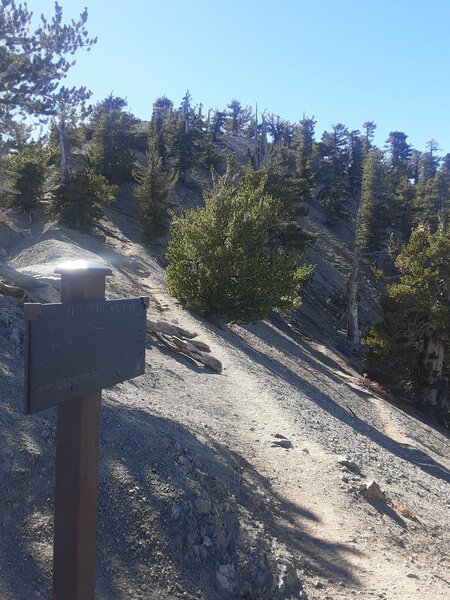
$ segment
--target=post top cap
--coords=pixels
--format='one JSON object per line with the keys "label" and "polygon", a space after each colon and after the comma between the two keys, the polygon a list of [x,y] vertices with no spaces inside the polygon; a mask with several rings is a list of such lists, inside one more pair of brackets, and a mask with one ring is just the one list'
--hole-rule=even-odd
{"label": "post top cap", "polygon": [[104,275],[102,276],[112,275],[112,271],[108,267],[90,260],[79,259],[79,260],[68,261],[59,264],[54,270],[55,274],[68,275],[80,275],[87,276],[91,275],[98,276]]}

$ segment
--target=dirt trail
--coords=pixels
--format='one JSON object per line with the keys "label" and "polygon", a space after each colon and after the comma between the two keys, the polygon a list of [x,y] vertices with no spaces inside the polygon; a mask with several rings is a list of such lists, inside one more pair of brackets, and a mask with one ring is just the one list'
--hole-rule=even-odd
{"label": "dirt trail", "polygon": [[[331,392],[328,402],[333,403],[332,391],[345,389],[344,400],[341,404],[348,413],[349,404],[357,404],[356,412],[363,413],[370,405],[369,418],[392,444],[417,448],[397,419],[396,409],[358,385],[360,377],[345,361],[343,357],[318,344],[300,345],[285,333],[267,324],[246,329],[235,327],[225,340],[218,340],[207,327],[200,327],[201,335],[212,347],[225,366],[224,375],[214,384],[209,402],[190,409],[184,417],[194,426],[200,420],[210,426],[210,418],[216,413],[220,413],[220,428],[227,433],[228,440],[256,470],[269,479],[276,493],[290,505],[292,514],[288,528],[292,546],[303,548],[317,574],[327,578],[328,592],[310,592],[320,597],[343,598],[358,591],[368,598],[371,594],[393,600],[424,598],[436,599],[449,597],[450,588],[444,589],[442,580],[433,578],[426,565],[426,557],[414,557],[414,552],[402,551],[402,536],[408,528],[407,522],[390,507],[385,511],[374,507],[355,493],[360,479],[355,476],[353,489],[341,481],[354,475],[346,471],[344,476],[336,464],[337,452],[349,453],[350,457],[358,450],[357,444],[347,443],[323,444],[324,439],[337,441],[336,436],[342,433],[308,396],[312,386]],[[156,296],[164,309],[164,317],[198,331],[200,323],[178,307],[160,288]],[[318,416],[320,436],[311,431],[307,418],[298,418],[306,404],[309,413]],[[390,474],[377,469],[369,473],[381,484]],[[141,281],[150,291],[162,283],[149,277]],[[143,256],[139,245],[130,244],[126,250],[133,256]],[[284,438],[292,442],[292,449],[284,449],[272,444]],[[288,383],[277,377],[280,370],[289,373]],[[448,465],[444,457],[433,453],[433,457]],[[354,432],[347,426],[343,435],[352,436]],[[364,406],[354,391],[364,394]],[[221,388],[221,395],[214,394],[215,384]],[[413,536],[424,535],[418,527]],[[200,396],[203,402],[207,394],[204,389]]]}

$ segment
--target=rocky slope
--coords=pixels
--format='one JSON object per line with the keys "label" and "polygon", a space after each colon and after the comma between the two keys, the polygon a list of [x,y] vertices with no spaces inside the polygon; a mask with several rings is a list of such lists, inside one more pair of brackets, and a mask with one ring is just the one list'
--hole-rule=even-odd
{"label": "rocky slope", "polygon": [[[450,595],[449,562],[450,464],[446,432],[374,394],[338,349],[345,344],[337,334],[325,342],[329,322],[336,325],[341,317],[325,303],[332,290],[345,282],[346,251],[341,236],[319,224],[328,238],[327,244],[313,250],[321,262],[307,295],[303,315],[289,325],[278,316],[253,326],[220,329],[184,311],[166,292],[161,249],[146,250],[137,243],[135,209],[131,200],[111,209],[95,237],[81,235],[35,220],[26,237],[0,232],[4,258],[17,269],[52,280],[54,266],[63,259],[86,257],[105,262],[114,270],[108,284],[109,298],[148,294],[151,299],[149,317],[165,319],[197,332],[225,366],[221,375],[205,370],[148,339],[145,375],[103,391],[97,572],[98,600],[153,599],[333,599],[358,597],[396,600],[443,599]],[[16,300],[0,296],[0,549],[0,597],[9,600],[51,597],[51,563],[55,422],[54,409],[27,418],[21,414],[23,354],[22,306]]]}

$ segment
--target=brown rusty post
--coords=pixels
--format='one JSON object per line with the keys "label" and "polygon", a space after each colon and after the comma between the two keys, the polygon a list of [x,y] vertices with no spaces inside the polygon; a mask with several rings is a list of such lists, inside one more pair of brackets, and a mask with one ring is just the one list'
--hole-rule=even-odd
{"label": "brown rusty post", "polygon": [[[57,422],[55,500],[54,527],[53,588],[53,600],[93,600],[95,596],[96,527],[98,484],[98,469],[101,390],[66,402],[58,405]],[[105,299],[105,277],[112,274],[110,270],[101,265],[84,261],[76,261],[58,266],[54,273],[61,274],[61,303],[72,303]]]}

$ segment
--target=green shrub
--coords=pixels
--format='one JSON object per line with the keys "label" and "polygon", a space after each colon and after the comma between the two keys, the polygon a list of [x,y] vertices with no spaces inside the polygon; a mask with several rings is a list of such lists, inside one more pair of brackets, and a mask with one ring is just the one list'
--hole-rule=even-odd
{"label": "green shrub", "polygon": [[[299,253],[291,253],[279,244],[280,232],[286,230],[285,215],[282,202],[265,192],[267,173],[261,171],[258,177],[248,171],[237,187],[232,186],[229,170],[225,176],[217,180],[211,197],[204,208],[184,213],[173,228],[173,236],[168,248],[169,264],[167,270],[169,292],[191,309],[219,316],[228,321],[255,321],[265,317],[271,309],[282,308],[286,309],[299,307],[300,303],[299,293],[304,282],[313,270],[311,266],[298,267]],[[308,235],[297,225],[295,233],[299,238]]]}
{"label": "green shrub", "polygon": [[102,205],[116,200],[116,186],[110,184],[105,177],[100,174],[91,166],[84,166],[67,183],[59,186],[54,196],[50,211],[53,216],[57,216],[62,223],[68,227],[83,231],[89,231],[102,213]]}
{"label": "green shrub", "polygon": [[3,205],[12,206],[23,211],[27,211],[37,209],[44,196],[44,187],[47,165],[49,158],[49,151],[39,142],[33,142],[22,147],[17,153],[11,154],[5,159],[5,168],[12,173],[10,187],[14,192],[3,191],[1,201]]}

